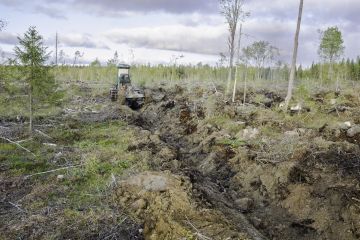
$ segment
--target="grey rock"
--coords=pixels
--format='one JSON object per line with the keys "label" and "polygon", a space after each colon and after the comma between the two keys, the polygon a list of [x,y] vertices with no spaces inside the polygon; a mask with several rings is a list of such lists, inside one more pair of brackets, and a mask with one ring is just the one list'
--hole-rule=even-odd
{"label": "grey rock", "polygon": [[352,138],[353,137],[354,137],[358,134],[360,134],[360,126],[358,125],[351,127],[347,132],[347,136]]}
{"label": "grey rock", "polygon": [[63,181],[65,178],[65,176],[63,175],[58,175],[57,178],[58,181]]}
{"label": "grey rock", "polygon": [[351,122],[342,122],[344,123],[339,123],[339,127],[341,130],[345,130],[345,131],[351,128],[352,126]]}

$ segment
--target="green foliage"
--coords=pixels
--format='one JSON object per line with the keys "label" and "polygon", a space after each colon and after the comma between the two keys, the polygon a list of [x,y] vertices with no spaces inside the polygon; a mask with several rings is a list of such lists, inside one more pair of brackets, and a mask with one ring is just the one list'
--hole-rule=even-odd
{"label": "green foliage", "polygon": [[181,66],[180,66],[176,68],[176,77],[179,79],[184,79],[186,75],[185,70],[185,68]]}
{"label": "green foliage", "polygon": [[114,54],[113,58],[108,60],[107,65],[107,66],[112,67],[117,66],[119,63],[119,58],[117,50]]}
{"label": "green foliage", "polygon": [[[336,70],[334,74],[340,76],[343,80],[347,80],[360,81],[360,61],[359,63],[357,58],[357,60],[352,59],[352,60],[348,59],[346,60],[344,59],[340,62],[331,64],[334,70]],[[330,75],[330,64],[328,63],[312,63],[312,65],[307,69],[303,69],[302,71],[302,75],[301,77],[299,76],[300,79],[311,79],[315,81],[316,82],[321,82],[319,81],[322,76],[323,80],[328,80],[328,76]]]}
{"label": "green foliage", "polygon": [[[21,64],[18,68],[21,74],[20,80],[23,80],[26,85],[24,88],[29,96],[30,106],[29,110],[30,114],[30,118],[32,120],[33,110],[41,108],[41,105],[48,104],[60,105],[60,100],[63,96],[62,92],[58,91],[58,87],[55,81],[55,77],[51,72],[51,67],[45,65],[49,57],[46,46],[45,48],[43,38],[38,32],[35,27],[30,27],[23,37],[18,37],[19,44],[14,50],[17,58]],[[18,81],[15,79],[10,79],[13,81]]]}
{"label": "green foliage", "polygon": [[98,58],[97,58],[92,62],[91,61],[90,66],[93,67],[101,67],[101,64]]}
{"label": "green foliage", "polygon": [[332,63],[334,61],[338,59],[343,53],[345,48],[343,44],[344,42],[343,40],[341,31],[336,26],[334,27],[330,27],[326,30],[324,32],[320,32],[321,34],[321,42],[319,48],[319,54],[323,59],[328,60]]}
{"label": "green foliage", "polygon": [[28,149],[36,155],[36,158],[30,154],[22,149],[19,148],[13,144],[9,144],[3,140],[0,140],[0,161],[1,165],[8,169],[8,173],[17,176],[26,174],[26,175],[38,172],[46,171],[49,167],[48,159],[54,154],[53,150],[45,147],[34,139],[31,139],[21,144]]}
{"label": "green foliage", "polygon": [[295,90],[295,94],[294,94],[298,101],[305,101],[309,99],[310,95],[310,93],[307,87],[303,84],[299,85]]}
{"label": "green foliage", "polygon": [[243,53],[244,59],[247,62],[251,64],[252,63],[259,68],[263,67],[266,61],[270,60],[270,61],[274,59],[275,56],[279,55],[279,50],[275,47],[270,45],[270,43],[265,41],[257,41],[255,42],[249,46],[243,49]]}
{"label": "green foliage", "polygon": [[30,67],[29,71],[36,70],[36,67],[42,67],[49,58],[49,53],[47,53],[47,47],[44,46],[43,38],[38,32],[35,27],[30,27],[23,37],[18,37],[19,43],[20,46],[16,46],[14,50],[17,57],[24,66]]}

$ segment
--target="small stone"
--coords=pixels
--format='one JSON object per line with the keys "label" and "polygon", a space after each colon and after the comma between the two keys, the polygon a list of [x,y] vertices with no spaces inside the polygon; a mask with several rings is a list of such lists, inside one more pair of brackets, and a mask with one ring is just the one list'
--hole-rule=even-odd
{"label": "small stone", "polygon": [[347,129],[351,128],[352,125],[351,122],[344,122],[339,124],[339,128],[342,130],[349,130]]}
{"label": "small stone", "polygon": [[336,99],[331,99],[330,102],[331,105],[335,105],[337,101]]}
{"label": "small stone", "polygon": [[302,108],[301,104],[297,104],[297,105],[290,108],[291,112],[299,112],[303,109]]}
{"label": "small stone", "polygon": [[238,207],[243,211],[247,212],[251,210],[254,206],[254,201],[250,198],[242,198],[235,201],[235,202]]}
{"label": "small stone", "polygon": [[58,181],[63,181],[65,178],[65,176],[63,175],[58,175],[57,178]]}
{"label": "small stone", "polygon": [[356,126],[350,128],[347,132],[347,136],[352,138],[359,134],[360,134],[360,126],[356,125]]}

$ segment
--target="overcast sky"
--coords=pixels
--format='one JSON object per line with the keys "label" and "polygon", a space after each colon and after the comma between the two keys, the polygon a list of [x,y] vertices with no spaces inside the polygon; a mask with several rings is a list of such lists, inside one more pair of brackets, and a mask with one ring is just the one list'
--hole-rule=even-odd
{"label": "overcast sky", "polygon": [[[219,13],[218,0],[61,0],[34,0],[30,1],[16,0],[0,0],[0,17],[8,22],[6,29],[0,33],[0,46],[3,51],[11,52],[17,42],[17,37],[25,32],[29,26],[36,26],[45,39],[50,50],[54,50],[55,32],[59,33],[60,47],[71,59],[77,49],[84,53],[83,62],[91,61],[97,58],[104,62],[113,56],[114,52],[118,51],[120,58],[125,62],[158,63],[168,63],[177,56],[184,55],[180,62],[185,63],[195,63],[200,62],[213,64],[218,61],[220,52],[226,52],[226,44],[227,28],[223,18]],[[343,34],[346,48],[344,57],[354,58],[360,54],[360,0],[305,0],[304,13],[299,50],[299,63],[306,65],[318,60],[317,51],[319,40],[318,29],[325,29],[330,26],[338,26]],[[298,9],[299,0],[246,0],[245,10],[251,12],[251,16],[244,24],[244,32],[248,35],[244,40],[244,46],[258,40],[265,40],[281,49],[282,61],[289,62],[291,54]]]}

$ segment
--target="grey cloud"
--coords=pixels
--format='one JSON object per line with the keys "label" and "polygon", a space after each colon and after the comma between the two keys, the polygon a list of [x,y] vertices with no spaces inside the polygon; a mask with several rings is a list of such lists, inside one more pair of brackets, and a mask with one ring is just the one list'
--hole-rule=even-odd
{"label": "grey cloud", "polygon": [[[177,22],[182,25],[164,27],[127,29],[112,31],[107,34],[109,40],[118,43],[128,44],[134,47],[139,47],[193,52],[198,53],[217,54],[226,50],[226,26],[221,25],[224,21],[218,11],[218,0],[90,0],[34,0],[33,6],[27,11],[32,11],[35,6],[61,6],[63,10],[68,9],[82,13],[95,14],[102,16],[113,17],[132,15],[141,19],[143,13],[156,12],[165,12],[173,15]],[[310,0],[305,2],[303,22],[302,26],[299,53],[299,62],[308,64],[317,59],[317,48],[319,40],[317,29],[324,29],[329,26],[338,25],[343,32],[347,56],[354,57],[360,53],[360,44],[358,44],[360,25],[360,0]],[[251,17],[244,23],[244,32],[256,37],[245,39],[244,46],[255,40],[266,40],[279,47],[283,55],[284,60],[289,61],[291,54],[299,1],[279,0],[246,0],[246,11],[251,11]],[[102,47],[107,49],[105,45],[94,41],[91,36],[80,37],[75,35],[64,39],[63,44],[69,46],[95,48]],[[31,3],[18,0],[0,0],[0,4],[6,4],[13,6],[29,5]],[[212,31],[210,26],[204,28],[203,24],[212,25]]]}
{"label": "grey cloud", "polygon": [[[304,14],[301,35],[299,58],[300,62],[308,63],[317,57],[318,36],[317,29],[324,29],[329,26],[338,25],[343,32],[345,43],[348,47],[347,49],[353,49],[356,51],[345,51],[349,57],[357,57],[359,47],[352,33],[360,30],[358,23],[360,20],[360,0],[308,0],[304,6]],[[177,14],[180,19],[180,23],[187,26],[199,26],[204,23],[217,25],[216,20],[220,24],[224,21],[218,12],[218,0],[200,0],[196,1],[192,0],[155,0],[151,1],[141,0],[125,1],[107,0],[103,1],[89,0],[67,0],[68,2],[85,9],[87,8],[97,12],[101,12],[106,15],[114,15],[126,12],[142,12],[161,11]],[[263,1],[265,0],[246,0],[245,10],[251,12],[251,16],[244,26],[246,32],[256,37],[255,39],[248,39],[248,43],[255,40],[266,40],[281,48],[284,60],[289,61],[291,54],[299,1],[279,0]],[[217,54],[216,48],[223,51],[226,44],[224,37],[211,39],[213,37],[193,37],[193,35],[184,36],[180,34],[174,34],[182,37],[169,40],[164,39],[155,40],[153,36],[142,36],[141,34],[129,36],[125,32],[122,37],[116,38],[118,43],[128,43],[133,46],[142,47],[175,50],[193,51],[199,53],[212,53]],[[194,41],[190,42],[190,38],[194,38]]]}
{"label": "grey cloud", "polygon": [[66,6],[57,4],[57,0],[35,0],[27,2],[26,2],[19,0],[0,0],[0,4],[21,12],[30,13],[43,14],[49,17],[57,19],[67,19],[67,18],[64,12],[63,7],[67,7]]}
{"label": "grey cloud", "polygon": [[[348,19],[352,20],[359,17],[358,13],[360,9],[360,2],[357,0],[312,0],[304,3],[304,21],[310,21],[314,24],[314,20],[319,21],[324,21],[344,19]],[[262,0],[253,0],[248,2],[246,6],[252,13],[256,17],[275,17],[281,19],[292,19],[297,16],[298,10],[299,1],[277,0],[273,0],[266,3]]]}
{"label": "grey cloud", "polygon": [[[358,23],[360,20],[360,1],[356,0],[316,0],[311,1],[305,1],[304,6],[303,19],[300,37],[299,54],[299,63],[309,64],[313,61],[318,61],[317,51],[319,43],[319,36],[317,32],[318,29],[326,29],[327,27],[336,25],[342,31],[346,47],[346,53],[345,57],[355,58],[360,52],[360,45],[356,43],[356,36],[360,36],[354,33],[359,31],[360,27]],[[294,33],[296,25],[299,1],[275,0],[266,3],[262,0],[252,0],[246,5],[247,9],[251,11],[251,16],[244,26],[244,31],[256,37],[255,39],[247,39],[247,45],[256,40],[266,40],[277,46],[281,49],[282,57],[286,62],[290,61],[293,44]]]}
{"label": "grey cloud", "polygon": [[[96,13],[103,13],[108,15],[112,15],[121,14],[124,12],[155,12],[162,11],[164,12],[181,14],[182,13],[205,12],[214,12],[218,11],[218,0],[169,0],[129,0],[125,1],[113,0],[104,0],[100,1],[96,0],[65,0],[67,4],[71,4],[73,6],[81,7],[81,9],[86,9],[91,10]],[[53,1],[64,2],[59,0],[51,0]]]}
{"label": "grey cloud", "polygon": [[64,14],[62,10],[52,7],[47,7],[39,5],[38,5],[36,6],[35,7],[34,12],[43,14],[52,18],[63,19],[67,19],[66,15]]}
{"label": "grey cloud", "polygon": [[[95,41],[92,36],[88,34],[67,34],[65,35],[60,35],[59,38],[59,42],[61,46],[68,47],[75,47],[87,48],[108,49],[110,48],[103,43]],[[55,41],[54,39],[53,42]]]}
{"label": "grey cloud", "polygon": [[198,26],[206,24],[207,25],[214,25],[214,26],[218,25],[224,21],[221,15],[207,14],[194,13],[192,14],[183,14],[179,16],[179,23],[180,23],[186,26]]}
{"label": "grey cloud", "polygon": [[19,5],[24,1],[20,0],[0,0],[0,4],[7,6],[15,6]]}
{"label": "grey cloud", "polygon": [[9,33],[5,32],[0,32],[0,43],[3,44],[15,45],[18,44],[18,39],[16,35],[14,34]]}
{"label": "grey cloud", "polygon": [[122,29],[113,30],[106,34],[109,40],[119,44],[127,44],[133,47],[137,47],[153,49],[169,50],[205,54],[211,54],[216,55],[225,50],[226,33],[222,26],[213,27],[209,26],[204,26],[192,27],[180,25],[174,26],[164,26],[153,28],[144,28]]}

